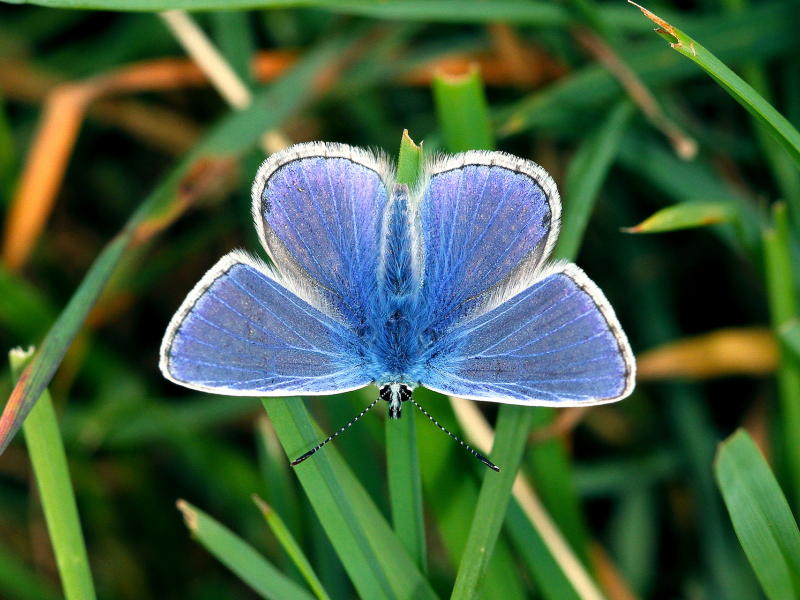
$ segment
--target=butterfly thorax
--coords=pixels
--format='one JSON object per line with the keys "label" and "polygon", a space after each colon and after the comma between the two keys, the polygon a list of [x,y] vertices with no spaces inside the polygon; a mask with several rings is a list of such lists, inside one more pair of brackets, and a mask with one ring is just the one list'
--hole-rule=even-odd
{"label": "butterfly thorax", "polygon": [[397,184],[384,212],[381,233],[381,253],[378,274],[378,300],[372,321],[377,325],[370,344],[374,382],[383,390],[388,385],[395,390],[388,399],[400,417],[400,386],[407,388],[409,393],[418,383],[421,374],[423,350],[420,333],[423,327],[420,321],[422,312],[420,308],[421,268],[418,245],[407,186]]}

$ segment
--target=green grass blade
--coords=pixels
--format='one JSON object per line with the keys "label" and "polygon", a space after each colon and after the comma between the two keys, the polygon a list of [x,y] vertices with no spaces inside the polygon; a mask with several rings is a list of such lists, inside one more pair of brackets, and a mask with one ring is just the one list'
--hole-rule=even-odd
{"label": "green grass blade", "polygon": [[437,118],[447,150],[452,153],[462,152],[475,149],[494,150],[495,146],[492,134],[484,88],[478,69],[474,68],[468,74],[455,76],[440,74],[434,76],[432,85],[437,112]]}
{"label": "green grass blade", "polygon": [[461,562],[451,598],[455,600],[463,600],[476,598],[480,596],[482,584],[504,519],[513,483],[520,464],[533,417],[533,411],[528,407],[513,405],[501,405],[496,426],[495,441],[490,460],[502,469],[499,474],[486,470],[465,551]]}
{"label": "green grass blade", "polygon": [[747,432],[740,429],[720,445],[714,464],[716,478],[738,537],[766,595],[771,600],[786,600],[800,598],[800,532],[778,483],[757,447]]}
{"label": "green grass blade", "polygon": [[[604,67],[593,64],[577,70],[546,87],[531,94],[510,107],[497,111],[497,135],[503,137],[534,128],[550,131],[564,129],[576,131],[576,117],[582,114],[590,115],[618,100],[624,92],[619,83]],[[766,59],[790,52],[796,40],[793,17],[788,4],[766,3],[755,7],[744,14],[724,16],[715,15],[695,23],[694,28],[715,51],[718,58],[734,64],[753,59]],[[697,67],[656,40],[638,45],[628,61],[630,67],[647,86],[667,86],[697,76]],[[593,121],[578,121],[589,124]]]}
{"label": "green grass blade", "polygon": [[673,48],[699,65],[735,99],[758,120],[791,156],[796,165],[800,168],[800,134],[788,120],[784,117],[748,84],[699,43],[678,29],[670,25],[646,9],[639,7],[645,15],[660,26],[656,32],[669,42]]}
{"label": "green grass blade", "polygon": [[426,572],[427,565],[419,457],[416,438],[415,421],[412,416],[405,419],[386,420],[386,439],[388,479],[394,530],[403,546],[422,572]]}
{"label": "green grass blade", "polygon": [[[797,317],[797,299],[795,293],[790,245],[790,231],[786,206],[782,203],[776,203],[773,210],[774,226],[765,228],[763,235],[766,280],[772,325],[777,334],[783,326]],[[800,362],[794,354],[784,352],[781,356],[778,374],[778,381],[786,461],[791,475],[793,497],[795,503],[800,502],[800,446],[796,443],[800,435]]]}
{"label": "green grass blade", "polygon": [[554,254],[554,258],[576,259],[585,230],[592,212],[601,187],[619,151],[623,137],[636,111],[632,103],[623,100],[609,114],[606,120],[590,135],[584,140],[570,163],[566,176],[564,204],[562,218],[562,227]]}
{"label": "green grass blade", "polygon": [[283,548],[289,556],[319,600],[329,600],[329,597],[301,548],[277,512],[257,495],[253,494],[252,498],[264,516],[265,520]]}
{"label": "green grass blade", "polygon": [[409,135],[407,130],[404,130],[400,146],[397,170],[397,183],[404,184],[411,186],[416,182],[422,170],[424,158],[423,153],[422,144],[416,145]]}
{"label": "green grass blade", "polygon": [[[326,447],[325,451],[318,452],[294,469],[314,509],[360,596],[366,598],[386,598],[435,597],[422,576],[409,558],[386,523],[371,513],[371,518],[365,517],[359,502],[355,502],[347,493],[353,494],[352,485],[347,485],[348,473],[343,463],[335,461],[335,453]],[[263,404],[288,457],[296,457],[319,442],[319,437],[301,399],[264,399]],[[385,554],[388,547],[392,555]]]}
{"label": "green grass blade", "polygon": [[736,221],[738,217],[737,205],[733,203],[717,202],[688,202],[674,205],[660,210],[637,225],[623,230],[628,233],[658,233],[702,227],[711,225]]}
{"label": "green grass blade", "polygon": [[313,600],[313,596],[279,571],[251,546],[226,527],[184,500],[179,500],[177,505],[183,514],[187,526],[195,538],[213,555],[259,595],[270,600]]}
{"label": "green grass blade", "polygon": [[252,85],[251,63],[255,50],[255,43],[248,13],[244,11],[224,11],[212,13],[212,20],[214,39],[220,51],[236,73],[248,87]]}
{"label": "green grass blade", "polygon": [[778,332],[780,339],[790,351],[794,354],[795,358],[800,359],[800,321],[796,318],[791,318],[785,322],[779,327]]}
{"label": "green grass blade", "polygon": [[[388,480],[394,530],[401,543],[422,572],[427,571],[427,558],[422,500],[422,489],[414,414],[398,420],[385,419]],[[423,163],[423,149],[412,141],[406,129],[403,134],[399,154],[397,182],[411,186],[416,182],[421,172]]]}
{"label": "green grass blade", "polygon": [[508,533],[535,581],[542,596],[546,600],[581,600],[581,596],[576,591],[554,558],[544,541],[540,532],[533,526],[515,499],[509,504],[505,522]]}
{"label": "green grass blade", "polygon": [[5,449],[36,401],[50,381],[66,352],[126,251],[139,235],[150,235],[166,226],[192,197],[185,196],[195,183],[190,177],[198,168],[207,170],[220,161],[227,162],[255,147],[263,131],[276,125],[305,106],[313,95],[318,75],[335,62],[353,41],[352,36],[342,36],[327,41],[308,53],[291,71],[268,89],[256,96],[248,109],[228,116],[199,143],[190,154],[142,204],[123,229],[103,250],[45,338],[33,361],[22,374],[0,418],[0,453]]}
{"label": "green grass blade", "polygon": [[[91,600],[96,597],[71,480],[57,419],[49,392],[46,388],[24,424],[23,430],[57,564],[65,597],[69,600]],[[14,379],[19,377],[25,366],[32,358],[32,349],[27,352],[17,349],[8,353]]]}

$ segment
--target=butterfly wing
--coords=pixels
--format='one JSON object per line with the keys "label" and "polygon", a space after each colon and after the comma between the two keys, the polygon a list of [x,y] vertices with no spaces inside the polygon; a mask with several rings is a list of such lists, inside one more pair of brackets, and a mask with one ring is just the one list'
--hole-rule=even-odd
{"label": "butterfly wing", "polygon": [[422,230],[424,261],[423,296],[427,302],[431,330],[443,330],[467,314],[486,307],[487,291],[518,272],[534,269],[548,257],[557,237],[560,221],[560,201],[555,184],[550,176],[535,163],[500,152],[483,152],[473,151],[447,158],[432,165],[429,171],[430,179],[422,194],[419,207]]}
{"label": "butterfly wing", "polygon": [[597,286],[573,263],[560,263],[546,269],[537,281],[488,312],[451,330],[437,342],[431,350],[422,384],[437,391],[466,398],[517,404],[569,406],[605,403],[621,399],[630,394],[634,386],[635,364],[628,342],[611,307]]}
{"label": "butterfly wing", "polygon": [[265,265],[243,253],[233,252],[222,259],[204,277],[189,295],[172,320],[162,343],[160,366],[165,378],[181,385],[202,391],[241,396],[278,396],[294,394],[333,394],[362,387],[371,381],[364,373],[358,340],[350,329],[315,308],[282,285],[278,275]]}
{"label": "butterfly wing", "polygon": [[390,169],[382,159],[364,150],[340,144],[314,142],[295,145],[271,156],[260,168],[252,188],[254,220],[262,243],[286,282],[294,292],[327,313],[357,329],[362,326],[370,303],[375,294],[380,246],[379,240],[382,217],[387,200],[387,179],[391,176]]}

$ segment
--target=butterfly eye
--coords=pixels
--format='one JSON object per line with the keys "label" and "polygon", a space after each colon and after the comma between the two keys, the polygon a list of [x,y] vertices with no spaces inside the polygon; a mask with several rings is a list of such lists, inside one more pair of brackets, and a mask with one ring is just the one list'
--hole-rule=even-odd
{"label": "butterfly eye", "polygon": [[391,400],[391,390],[389,385],[384,385],[384,386],[380,388],[379,394],[381,399],[387,402]]}
{"label": "butterfly eye", "polygon": [[400,385],[400,398],[401,402],[405,402],[411,399],[412,395],[412,390],[408,387],[404,385]]}

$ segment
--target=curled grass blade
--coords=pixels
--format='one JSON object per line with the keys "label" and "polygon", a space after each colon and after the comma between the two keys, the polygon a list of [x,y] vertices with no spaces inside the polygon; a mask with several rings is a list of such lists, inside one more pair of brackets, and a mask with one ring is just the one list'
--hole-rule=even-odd
{"label": "curled grass blade", "polygon": [[798,168],[800,168],[800,134],[788,120],[784,117],[748,84],[705,48],[689,36],[641,6],[631,2],[642,10],[645,15],[660,27],[655,30],[661,37],[669,41],[671,47],[690,59],[701,67],[753,116],[757,120],[762,124],[790,155]]}
{"label": "curled grass blade", "polygon": [[777,481],[757,447],[747,432],[740,429],[719,446],[714,465],[715,475],[737,535],[767,597],[771,600],[785,600],[800,598],[800,531]]}
{"label": "curled grass blade", "polygon": [[213,555],[263,598],[271,600],[313,600],[313,596],[279,571],[249,544],[236,535],[232,531],[184,500],[179,500],[177,504],[192,535]]}
{"label": "curled grass blade", "polygon": [[734,222],[738,217],[738,210],[736,204],[721,202],[691,202],[677,204],[660,210],[636,226],[622,229],[628,233],[656,233],[674,231],[707,226],[717,224]]}
{"label": "curled grass blade", "polygon": [[[65,452],[55,412],[49,392],[46,388],[24,424],[23,430],[39,493],[40,498],[64,593],[67,600],[93,600],[96,596]],[[9,358],[14,379],[18,378],[24,367],[31,360],[32,348],[26,352],[19,349],[10,351]]]}
{"label": "curled grass blade", "polygon": [[123,229],[103,250],[45,338],[33,361],[22,374],[0,418],[0,453],[4,450],[51,379],[69,347],[117,266],[130,249],[151,238],[166,227],[200,195],[215,189],[222,174],[229,174],[237,158],[256,146],[261,132],[279,123],[305,106],[319,89],[317,85],[320,74],[334,66],[354,39],[348,35],[328,40],[312,51],[281,79],[256,97],[249,108],[226,118],[206,136],[190,154],[142,204]]}

